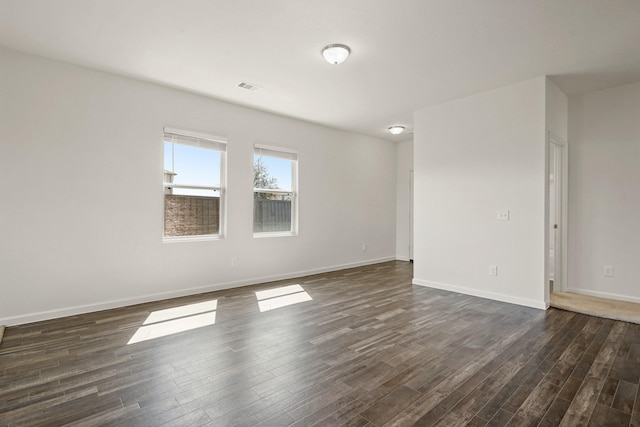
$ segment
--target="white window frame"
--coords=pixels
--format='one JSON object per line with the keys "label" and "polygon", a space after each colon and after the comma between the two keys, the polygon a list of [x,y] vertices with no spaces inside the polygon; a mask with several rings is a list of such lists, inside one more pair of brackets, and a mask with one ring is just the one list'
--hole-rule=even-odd
{"label": "white window frame", "polygon": [[[225,138],[202,133],[166,127],[164,127],[163,144],[163,160],[164,158],[164,141],[170,141],[176,143],[214,150],[220,153],[220,186],[206,186],[195,184],[180,184],[168,183],[164,181],[164,164],[163,167],[163,204],[162,237],[163,243],[186,242],[192,241],[215,240],[220,240],[224,238],[226,234],[226,160],[227,142]],[[219,223],[218,234],[185,236],[164,236],[164,218],[165,206],[164,193],[167,188],[176,188],[199,189],[219,191],[220,196],[219,207]]]}
{"label": "white window frame", "polygon": [[[277,237],[298,236],[298,230],[298,163],[299,159],[297,151],[287,148],[261,144],[254,144],[254,149],[252,155],[252,168],[255,160],[255,155],[261,155],[283,159],[290,160],[292,165],[291,190],[253,188],[253,193],[264,193],[283,194],[291,196],[291,231],[261,232],[253,232],[253,238],[260,238]],[[252,230],[254,226],[253,212],[252,214]]]}

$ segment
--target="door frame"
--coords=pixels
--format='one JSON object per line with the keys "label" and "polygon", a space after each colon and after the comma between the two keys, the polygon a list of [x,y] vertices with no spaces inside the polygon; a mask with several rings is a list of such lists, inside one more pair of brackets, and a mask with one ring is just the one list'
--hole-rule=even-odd
{"label": "door frame", "polygon": [[[559,165],[560,167],[560,173],[554,170],[554,180],[556,193],[556,218],[560,217],[559,226],[560,233],[559,240],[560,251],[556,246],[554,254],[555,262],[555,273],[560,267],[560,274],[554,274],[554,289],[566,292],[568,288],[567,250],[568,232],[568,142],[554,133],[549,131],[547,135],[547,145],[546,156],[547,172],[545,177],[546,187],[549,190],[550,182],[549,175],[552,167],[549,163],[550,151],[555,149],[559,151],[561,160]],[[549,221],[550,196],[547,192],[546,202],[545,237],[545,298],[548,303],[549,297],[549,288],[548,283],[550,275],[549,248],[549,234],[550,229],[553,225]],[[560,286],[556,286],[556,281],[559,281]],[[561,203],[557,203],[558,195]]]}
{"label": "door frame", "polygon": [[413,262],[414,256],[414,171],[413,169],[409,171],[409,258],[410,262]]}

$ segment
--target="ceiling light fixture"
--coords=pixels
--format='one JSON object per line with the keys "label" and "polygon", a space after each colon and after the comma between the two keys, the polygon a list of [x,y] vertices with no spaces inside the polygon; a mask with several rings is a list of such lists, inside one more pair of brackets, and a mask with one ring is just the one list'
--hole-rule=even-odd
{"label": "ceiling light fixture", "polygon": [[398,135],[404,132],[405,128],[404,126],[396,125],[389,127],[388,130],[390,133],[394,135]]}
{"label": "ceiling light fixture", "polygon": [[322,49],[322,54],[326,61],[332,64],[336,65],[341,63],[346,60],[350,53],[350,49],[348,46],[341,44],[331,44]]}

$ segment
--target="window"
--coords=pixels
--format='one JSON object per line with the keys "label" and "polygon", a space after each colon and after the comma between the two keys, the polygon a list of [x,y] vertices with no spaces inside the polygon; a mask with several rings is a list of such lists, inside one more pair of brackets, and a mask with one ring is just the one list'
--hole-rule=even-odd
{"label": "window", "polygon": [[254,149],[254,220],[253,224],[254,237],[259,237],[275,235],[294,235],[297,231],[297,163],[298,157],[296,152],[272,147],[256,145]]}
{"label": "window", "polygon": [[218,237],[223,235],[224,182],[226,155],[226,142],[204,135],[164,128],[164,239]]}

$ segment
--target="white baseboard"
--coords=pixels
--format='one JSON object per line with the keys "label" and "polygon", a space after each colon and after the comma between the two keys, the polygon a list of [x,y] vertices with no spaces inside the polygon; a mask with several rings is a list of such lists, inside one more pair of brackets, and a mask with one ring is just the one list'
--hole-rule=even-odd
{"label": "white baseboard", "polygon": [[629,296],[611,293],[574,288],[569,287],[566,292],[581,294],[589,296],[604,298],[623,301],[636,303],[640,303],[640,298]]}
{"label": "white baseboard", "polygon": [[416,285],[439,289],[464,294],[513,304],[545,310],[548,308],[548,304],[544,301],[540,301],[525,299],[504,294],[491,292],[470,288],[418,279],[414,278],[412,282],[415,286]]}
{"label": "white baseboard", "polygon": [[410,258],[409,257],[401,256],[396,256],[395,260],[409,262],[410,260]]}
{"label": "white baseboard", "polygon": [[12,326],[70,316],[111,309],[149,302],[192,295],[268,282],[290,279],[328,272],[341,270],[396,260],[395,256],[343,264],[275,275],[265,276],[234,281],[218,283],[205,286],[144,295],[128,298],[51,310],[10,317],[0,318],[0,325]]}

